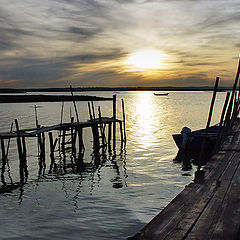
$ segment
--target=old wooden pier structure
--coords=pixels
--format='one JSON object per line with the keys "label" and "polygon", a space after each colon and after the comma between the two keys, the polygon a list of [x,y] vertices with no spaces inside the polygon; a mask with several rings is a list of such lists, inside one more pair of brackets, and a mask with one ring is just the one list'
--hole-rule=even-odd
{"label": "old wooden pier structure", "polygon": [[[89,120],[82,122],[79,116],[75,100],[73,97],[73,102],[75,113],[75,118],[71,117],[70,122],[66,123],[62,123],[63,107],[63,103],[62,106],[61,120],[59,124],[48,126],[40,126],[38,122],[37,111],[36,104],[35,108],[36,128],[27,129],[20,129],[19,123],[17,119],[15,119],[15,129],[13,132],[13,122],[10,131],[0,133],[2,164],[1,178],[3,185],[1,189],[3,191],[14,186],[12,185],[8,186],[4,179],[4,174],[8,159],[9,145],[10,139],[15,139],[17,143],[17,147],[19,159],[19,171],[20,181],[18,186],[24,184],[27,180],[28,176],[27,153],[26,138],[36,138],[38,145],[38,151],[40,171],[41,169],[46,167],[45,161],[46,157],[46,142],[49,143],[50,161],[51,160],[50,168],[49,172],[54,172],[56,169],[55,156],[55,152],[58,151],[65,157],[65,155],[68,151],[75,160],[75,165],[78,169],[80,171],[84,164],[83,159],[85,148],[83,138],[83,130],[87,128],[91,128],[93,147],[93,154],[95,161],[99,161],[100,157],[107,152],[115,151],[116,145],[116,132],[118,128],[119,130],[121,149],[126,142],[125,120],[124,103],[122,98],[122,120],[117,119],[117,100],[114,94],[112,98],[102,99],[97,98],[96,101],[105,100],[112,100],[112,117],[103,117],[100,106],[96,110],[93,101],[88,102]],[[48,133],[49,140],[46,141],[46,133]],[[58,133],[53,134],[54,131]]]}

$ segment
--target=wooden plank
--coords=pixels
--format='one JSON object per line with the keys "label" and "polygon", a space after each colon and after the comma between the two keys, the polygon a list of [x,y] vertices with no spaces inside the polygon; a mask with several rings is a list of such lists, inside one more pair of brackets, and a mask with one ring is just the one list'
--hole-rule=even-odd
{"label": "wooden plank", "polygon": [[231,183],[230,187],[222,205],[220,210],[221,214],[218,219],[217,223],[214,228],[213,231],[212,236],[208,239],[216,240],[235,239],[239,239],[240,234],[239,229],[240,231],[239,215],[240,217],[240,187],[239,189],[240,181],[240,166],[238,163],[238,167],[236,172],[235,173]]}
{"label": "wooden plank", "polygon": [[209,202],[203,210],[203,211],[199,218],[194,225],[192,229],[190,229],[189,234],[186,239],[189,240],[205,239],[209,239],[209,237],[221,213],[222,203],[225,197],[229,187],[231,183],[232,177],[234,174],[239,163],[239,159],[240,155],[239,153],[234,155],[234,156],[231,160],[221,176],[220,177],[217,182],[217,186],[215,190],[215,192],[213,196],[210,200]]}
{"label": "wooden plank", "polygon": [[234,135],[230,136],[228,136],[228,141],[223,144],[222,150],[240,151],[240,145],[239,147],[240,137],[240,133],[238,132],[237,131]]}

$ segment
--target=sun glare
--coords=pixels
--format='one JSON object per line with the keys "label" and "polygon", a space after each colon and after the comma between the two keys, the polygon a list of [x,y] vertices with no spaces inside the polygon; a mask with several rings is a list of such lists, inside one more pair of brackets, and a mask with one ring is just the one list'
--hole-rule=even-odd
{"label": "sun glare", "polygon": [[148,69],[157,69],[162,67],[163,61],[166,55],[159,51],[155,50],[139,50],[141,51],[137,51],[131,54],[127,60],[127,64],[131,65],[139,69],[143,69],[141,70]]}

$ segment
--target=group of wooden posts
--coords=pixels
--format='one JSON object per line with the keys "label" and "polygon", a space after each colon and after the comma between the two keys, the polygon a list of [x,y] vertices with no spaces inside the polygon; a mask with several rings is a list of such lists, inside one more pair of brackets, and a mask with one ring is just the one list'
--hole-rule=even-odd
{"label": "group of wooden posts", "polygon": [[[219,130],[217,134],[217,138],[214,151],[215,152],[219,151],[222,144],[231,130],[234,122],[238,116],[240,109],[240,84],[239,80],[240,66],[240,58],[239,58],[237,70],[231,93],[227,92],[224,105],[223,107],[219,124]],[[218,92],[219,77],[216,77],[215,85],[211,102],[208,118],[204,135],[203,144],[202,142],[200,155],[198,161],[198,165],[197,170],[195,173],[195,177],[194,182],[201,182],[204,180],[204,176],[205,172],[201,170],[202,164],[206,160],[204,159],[206,144],[207,144],[207,140],[209,136],[209,130],[215,102],[217,92]],[[237,84],[239,84],[239,89],[237,89]]]}
{"label": "group of wooden posts", "polygon": [[[93,102],[88,102],[88,107],[90,120],[83,122],[80,121],[76,103],[73,101],[74,108],[77,121],[74,121],[74,117],[71,116],[71,121],[68,123],[62,123],[63,107],[62,103],[61,121],[60,124],[45,127],[41,127],[38,123],[37,112],[36,106],[35,105],[36,128],[20,130],[17,118],[15,121],[16,131],[13,131],[13,123],[11,126],[11,130],[8,132],[0,133],[2,158],[2,169],[1,176],[3,185],[5,185],[4,174],[7,162],[10,139],[15,138],[17,142],[17,146],[19,159],[19,163],[20,183],[22,184],[27,181],[28,176],[27,155],[27,150],[25,138],[32,137],[36,137],[38,144],[39,168],[40,173],[46,166],[45,160],[46,156],[46,141],[45,133],[48,132],[49,142],[50,160],[51,160],[49,172],[53,172],[56,171],[55,152],[58,151],[63,155],[64,160],[66,156],[66,152],[69,152],[74,159],[77,167],[77,171],[81,171],[84,165],[83,158],[85,150],[83,138],[83,128],[91,128],[93,140],[93,155],[96,162],[100,161],[101,156],[105,155],[108,149],[109,154],[115,154],[116,144],[116,124],[119,124],[121,150],[126,142],[125,113],[123,98],[122,101],[122,120],[117,119],[117,104],[116,95],[113,95],[112,102],[112,110],[113,114],[112,117],[103,117],[99,105],[98,109],[97,115],[95,109]],[[53,134],[54,129],[58,133],[58,137],[54,139]],[[5,146],[5,140],[7,140],[7,146]],[[58,150],[55,149],[59,146]]]}

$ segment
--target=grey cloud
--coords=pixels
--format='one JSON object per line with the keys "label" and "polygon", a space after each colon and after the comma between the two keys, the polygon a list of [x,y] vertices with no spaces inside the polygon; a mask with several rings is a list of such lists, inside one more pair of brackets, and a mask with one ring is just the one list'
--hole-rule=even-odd
{"label": "grey cloud", "polygon": [[83,63],[94,63],[100,61],[111,60],[120,58],[126,55],[127,54],[123,52],[119,49],[113,49],[112,51],[100,53],[94,53],[96,54],[91,53],[87,54],[83,54],[72,56],[66,57],[65,60],[68,61]]}

